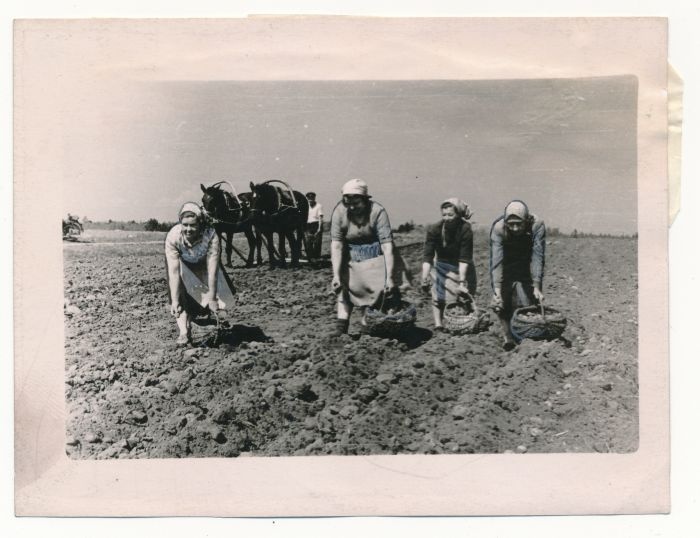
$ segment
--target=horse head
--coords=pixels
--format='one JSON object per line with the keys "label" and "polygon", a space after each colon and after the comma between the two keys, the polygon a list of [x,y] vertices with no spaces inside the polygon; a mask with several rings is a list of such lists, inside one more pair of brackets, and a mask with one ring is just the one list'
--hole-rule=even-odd
{"label": "horse head", "polygon": [[263,183],[257,184],[251,181],[249,185],[251,194],[250,201],[250,210],[253,215],[259,215],[264,212],[269,212],[276,208],[273,205],[274,200],[271,195],[273,194],[271,186]]}
{"label": "horse head", "polygon": [[199,184],[203,193],[202,200],[202,206],[208,214],[213,215],[221,214],[224,209],[225,211],[225,202],[221,188],[218,186],[205,187],[203,184]]}
{"label": "horse head", "polygon": [[238,223],[249,218],[250,204],[241,196],[234,195],[225,190],[224,191],[218,183],[208,187],[200,184],[203,194],[202,201],[202,205],[206,213],[221,221],[227,221],[230,223]]}

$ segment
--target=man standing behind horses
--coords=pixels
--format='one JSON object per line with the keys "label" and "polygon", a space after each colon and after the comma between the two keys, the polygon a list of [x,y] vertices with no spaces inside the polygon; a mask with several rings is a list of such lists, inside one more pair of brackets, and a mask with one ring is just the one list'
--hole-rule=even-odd
{"label": "man standing behind horses", "polygon": [[518,308],[531,305],[544,300],[542,286],[545,255],[545,243],[546,231],[544,222],[529,212],[525,203],[519,200],[513,200],[506,207],[503,215],[493,223],[490,235],[490,269],[493,298],[492,304],[500,319],[504,338],[503,348],[508,351],[515,347],[515,342],[510,329],[510,322],[513,312]]}
{"label": "man standing behind horses", "polygon": [[316,201],[316,193],[312,192],[307,192],[306,197],[309,203],[309,209],[307,222],[305,230],[307,257],[309,261],[317,260],[321,255],[321,249],[323,226],[323,210],[321,204]]}

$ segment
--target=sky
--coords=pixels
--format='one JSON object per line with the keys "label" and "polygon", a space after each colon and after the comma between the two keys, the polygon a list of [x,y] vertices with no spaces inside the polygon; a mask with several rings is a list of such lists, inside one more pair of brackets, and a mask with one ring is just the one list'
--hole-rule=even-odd
{"label": "sky", "polygon": [[227,179],[240,193],[249,190],[249,181],[283,180],[299,191],[315,190],[328,218],[340,195],[341,185],[352,177],[367,181],[372,197],[386,207],[394,227],[410,220],[422,224],[438,220],[440,201],[456,195],[466,201],[474,213],[473,223],[488,227],[511,199],[523,199],[548,225],[566,231],[625,234],[637,231],[637,80],[631,76],[574,79],[443,81],[227,81],[138,83],[111,91],[104,88],[90,99],[73,102],[74,128],[65,142],[63,178],[65,211],[95,220],[174,220],[183,201],[201,201],[200,186]]}

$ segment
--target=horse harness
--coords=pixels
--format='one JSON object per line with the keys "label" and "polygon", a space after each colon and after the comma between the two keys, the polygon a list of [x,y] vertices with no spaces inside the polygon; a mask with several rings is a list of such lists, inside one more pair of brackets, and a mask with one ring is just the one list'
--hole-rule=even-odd
{"label": "horse harness", "polygon": [[[210,188],[214,188],[224,183],[228,184],[232,191],[233,195],[219,188],[218,189],[222,194],[226,207],[226,211],[230,213],[239,213],[241,217],[244,211],[244,206],[236,191],[228,181],[221,181],[212,185]],[[241,224],[243,219],[239,219],[238,221],[230,221],[222,219],[216,217],[205,208],[207,207],[202,207],[203,211],[208,219],[214,224],[225,224],[235,226]],[[234,196],[238,203],[238,207],[232,207],[231,204],[234,198]]]}
{"label": "horse harness", "polygon": [[[277,199],[277,208],[276,213],[280,213],[287,210],[292,209],[299,210],[298,206],[294,192],[291,188],[286,182],[279,180],[269,180],[262,183],[274,187],[274,191]],[[285,202],[282,197],[282,189],[273,185],[273,183],[279,183],[283,185],[289,193],[291,201],[291,204]]]}

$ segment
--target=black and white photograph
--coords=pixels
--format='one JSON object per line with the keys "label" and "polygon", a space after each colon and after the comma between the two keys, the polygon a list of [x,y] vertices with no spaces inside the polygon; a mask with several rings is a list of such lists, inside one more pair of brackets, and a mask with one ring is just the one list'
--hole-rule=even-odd
{"label": "black and white photograph", "polygon": [[[19,505],[25,513],[63,515],[396,515],[633,513],[663,510],[668,501],[667,175],[668,93],[665,26],[660,19],[400,19],[252,17],[248,19],[21,21],[15,27],[15,207],[15,226],[21,247],[16,269],[16,408]],[[595,484],[608,484],[598,495],[587,495]]]}
{"label": "black and white photograph", "polygon": [[[636,154],[637,78],[622,76],[578,79],[445,81],[171,82],[140,86],[101,109],[110,122],[109,139],[88,137],[82,145],[67,147],[67,159],[75,159],[75,175],[65,180],[64,212],[84,217],[64,221],[67,451],[72,458],[122,458],[545,452],[631,452],[638,440]],[[115,115],[124,102],[138,103],[133,114]],[[88,149],[95,157],[83,165],[79,157]]]}

